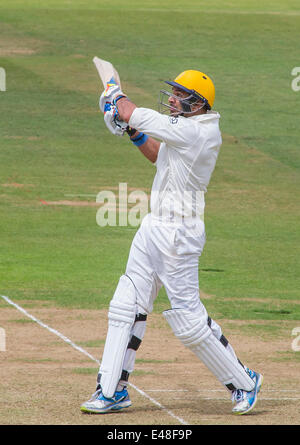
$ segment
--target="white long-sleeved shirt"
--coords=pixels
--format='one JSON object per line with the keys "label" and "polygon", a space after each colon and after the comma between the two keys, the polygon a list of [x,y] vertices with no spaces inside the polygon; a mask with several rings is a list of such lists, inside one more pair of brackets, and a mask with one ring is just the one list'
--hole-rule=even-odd
{"label": "white long-sleeved shirt", "polygon": [[157,159],[155,163],[157,170],[152,187],[150,204],[151,214],[163,220],[167,220],[197,218],[204,219],[204,196],[216,163],[222,141],[219,125],[220,114],[211,110],[205,114],[193,116],[188,118],[181,116],[176,117],[163,115],[153,110],[145,108],[136,108],[133,112],[129,121],[130,126],[150,136],[162,141],[159,150]]}

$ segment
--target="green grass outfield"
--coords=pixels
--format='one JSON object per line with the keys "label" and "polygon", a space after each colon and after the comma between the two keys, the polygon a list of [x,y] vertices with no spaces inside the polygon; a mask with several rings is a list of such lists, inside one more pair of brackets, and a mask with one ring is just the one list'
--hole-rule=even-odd
{"label": "green grass outfield", "polygon": [[[13,299],[50,300],[59,305],[87,308],[106,308],[125,266],[131,242],[136,229],[131,227],[99,227],[96,223],[96,207],[45,205],[48,201],[81,200],[95,202],[95,196],[101,189],[114,190],[121,181],[136,189],[151,187],[155,169],[125,138],[113,137],[105,127],[98,108],[98,98],[101,91],[100,82],[92,62],[94,55],[111,60],[120,73],[124,91],[140,106],[157,108],[158,93],[164,79],[173,78],[185,69],[200,69],[212,77],[216,86],[215,108],[220,112],[224,143],[206,198],[206,215],[207,243],[199,266],[200,288],[211,297],[204,300],[207,308],[214,318],[300,320],[299,288],[300,262],[300,176],[299,117],[300,93],[292,90],[292,68],[299,66],[300,8],[298,0],[223,1],[219,0],[160,1],[52,0],[45,2],[30,0],[0,0],[0,66],[6,70],[7,92],[0,92],[0,293]],[[155,306],[155,311],[169,307],[163,290]]]}

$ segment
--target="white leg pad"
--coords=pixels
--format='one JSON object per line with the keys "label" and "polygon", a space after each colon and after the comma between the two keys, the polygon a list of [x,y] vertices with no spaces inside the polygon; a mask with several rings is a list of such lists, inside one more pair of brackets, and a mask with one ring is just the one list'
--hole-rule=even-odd
{"label": "white leg pad", "polygon": [[207,323],[207,318],[200,313],[196,313],[183,309],[171,309],[162,313],[171,327],[176,337],[198,357],[224,386],[228,389],[243,389],[250,392],[254,387],[253,381],[240,364],[215,336]]}
{"label": "white leg pad", "polygon": [[101,375],[100,383],[104,396],[108,398],[113,397],[122,373],[124,359],[129,341],[131,330],[135,320],[136,310],[136,295],[135,288],[131,280],[124,274],[120,279],[116,290],[110,305],[108,315],[108,328],[104,350],[99,371]]}

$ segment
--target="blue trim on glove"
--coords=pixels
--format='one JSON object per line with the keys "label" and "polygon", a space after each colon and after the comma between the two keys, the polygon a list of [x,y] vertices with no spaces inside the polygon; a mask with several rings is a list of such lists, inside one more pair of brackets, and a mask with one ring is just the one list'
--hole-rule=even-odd
{"label": "blue trim on glove", "polygon": [[104,108],[104,113],[106,113],[106,112],[111,110],[111,103],[110,102],[106,102]]}

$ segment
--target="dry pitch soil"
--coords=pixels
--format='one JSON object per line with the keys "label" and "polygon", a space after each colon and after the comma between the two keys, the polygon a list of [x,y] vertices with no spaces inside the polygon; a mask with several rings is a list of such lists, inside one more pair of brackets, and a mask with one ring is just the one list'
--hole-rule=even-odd
{"label": "dry pitch soil", "polygon": [[29,313],[50,327],[56,330],[89,353],[92,358],[77,350],[64,340],[28,318],[15,308],[2,301],[0,305],[0,327],[5,328],[6,340],[5,351],[0,351],[0,382],[1,392],[0,425],[179,425],[184,422],[189,425],[300,425],[300,353],[292,350],[292,330],[300,325],[299,321],[266,321],[252,322],[225,320],[220,321],[224,333],[234,347],[241,361],[264,375],[264,382],[257,405],[251,414],[242,417],[231,414],[232,404],[228,393],[193,354],[182,346],[174,336],[161,314],[149,315],[145,338],[138,352],[135,370],[130,380],[133,385],[146,394],[139,393],[133,386],[129,388],[132,406],[122,412],[103,415],[91,415],[80,413],[80,404],[89,398],[94,389],[98,367],[96,360],[100,359],[103,350],[107,324],[107,310],[86,310],[58,308],[44,302],[17,302]]}

